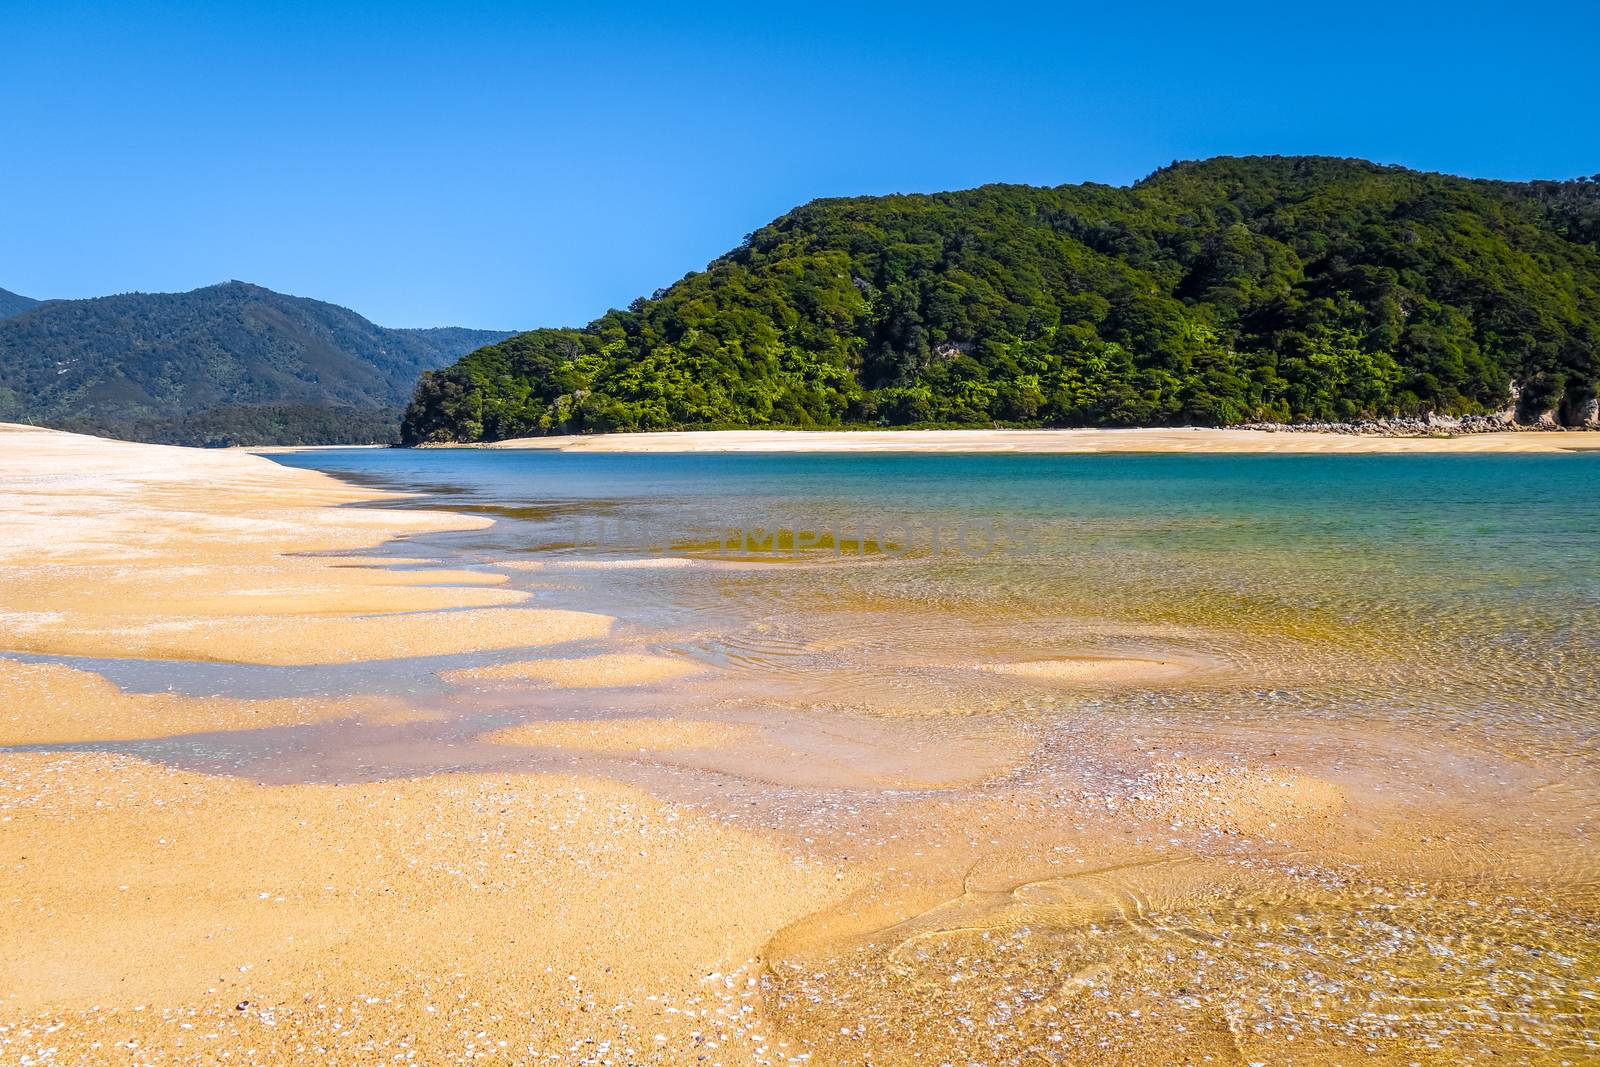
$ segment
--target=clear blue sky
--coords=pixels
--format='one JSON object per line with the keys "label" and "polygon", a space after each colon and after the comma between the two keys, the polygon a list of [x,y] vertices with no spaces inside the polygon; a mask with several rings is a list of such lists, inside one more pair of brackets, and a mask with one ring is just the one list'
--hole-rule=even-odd
{"label": "clear blue sky", "polygon": [[180,290],[235,277],[349,306],[383,324],[503,327],[579,324],[694,270],[791,205],[820,196],[959,188],[990,182],[1129,182],[1174,159],[1249,153],[1334,153],[1488,178],[1571,177],[1600,171],[1600,20],[1595,4],[1178,4],[883,6],[760,3],[549,8],[508,4],[99,4],[6,0],[0,21],[0,286],[37,297],[78,297],[130,290]]}

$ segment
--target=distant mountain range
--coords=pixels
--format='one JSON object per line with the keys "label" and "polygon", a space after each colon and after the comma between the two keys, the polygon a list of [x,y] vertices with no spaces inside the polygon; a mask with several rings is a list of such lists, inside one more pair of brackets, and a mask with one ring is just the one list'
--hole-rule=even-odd
{"label": "distant mountain range", "polygon": [[394,439],[400,412],[421,372],[442,367],[471,350],[510,337],[509,332],[459,328],[393,329],[377,326],[349,309],[234,281],[182,293],[134,293],[90,299],[36,301],[0,290],[0,421],[26,422],[134,440],[201,445],[370,443]]}
{"label": "distant mountain range", "polygon": [[8,318],[38,304],[40,301],[0,288],[0,319]]}
{"label": "distant mountain range", "polygon": [[1600,422],[1600,180],[1513,182],[1474,180],[1332,157],[1254,157],[1173,164],[1128,187],[992,185],[958,192],[817,200],[764,225],[704,270],[579,328],[535,330],[475,351],[447,370],[424,374],[403,426],[406,441],[472,441],[587,431],[852,425],[1015,426],[1118,426],[1362,420],[1390,416],[1495,414],[1513,405],[1523,421],[1574,426]]}

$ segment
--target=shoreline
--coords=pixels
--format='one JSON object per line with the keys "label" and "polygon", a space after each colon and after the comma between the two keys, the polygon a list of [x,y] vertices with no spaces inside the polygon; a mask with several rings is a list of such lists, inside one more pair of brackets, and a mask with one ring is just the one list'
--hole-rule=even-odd
{"label": "shoreline", "polygon": [[[853,866],[759,827],[735,827],[581,761],[590,748],[637,750],[639,739],[574,722],[535,740],[572,760],[365,774],[366,763],[313,780],[258,775],[243,757],[252,745],[313,746],[315,760],[340,757],[314,741],[323,726],[363,738],[352,759],[377,763],[431,707],[409,684],[305,696],[125,689],[78,658],[244,663],[289,669],[504,649],[549,657],[542,647],[609,634],[610,616],[549,609],[480,569],[404,566],[383,551],[415,535],[485,529],[493,520],[439,509],[383,507],[406,494],[364,488],[241,452],[141,444],[0,423],[0,486],[12,502],[0,522],[0,777],[8,854],[0,884],[0,1061],[132,1062],[303,1061],[444,1061],[462,1059],[462,1036],[493,1030],[497,1063],[589,1041],[648,1049],[656,1062],[691,1062],[703,1038],[725,1046],[727,1064],[756,1062],[770,1024],[730,1010],[763,945],[788,925],[841,902],[858,884]],[[554,689],[589,680],[581,668],[610,666],[615,684],[664,665],[640,659],[558,663]],[[717,739],[710,727],[677,726],[682,745]],[[218,759],[217,738],[237,736],[239,745]]]}
{"label": "shoreline", "polygon": [[[1003,570],[941,587],[942,568],[838,585],[767,565],[759,575],[649,575],[662,559],[552,559],[407,537],[481,530],[504,519],[384,503],[407,498],[242,452],[136,444],[0,426],[0,484],[16,502],[0,522],[0,615],[28,656],[0,654],[0,817],[9,841],[0,929],[0,1060],[156,1061],[577,1062],[752,1064],[912,1063],[894,1044],[956,1063],[972,1049],[1036,1049],[1070,1062],[1102,1062],[1107,1040],[1140,1061],[1336,1059],[1357,1039],[1386,1063],[1448,1032],[1406,1004],[1478,998],[1521,1028],[1445,1046],[1515,1058],[1524,1039],[1578,1042],[1600,906],[1592,897],[1593,761],[1533,758],[1571,735],[1530,726],[1509,752],[1463,721],[1329,715],[1378,690],[1427,708],[1436,665],[1503,632],[1422,603],[1450,632],[1400,641],[1410,610],[1353,619],[1323,613],[1325,578],[1387,576],[1371,566],[1274,584],[1272,544],[1205,586],[1162,583],[1190,554],[1122,565],[1103,523],[1083,528],[1100,561],[1066,567],[1048,599],[1010,585]],[[250,663],[263,670],[390,660],[359,683],[277,691],[230,685],[126,689],[88,659]],[[1545,658],[1515,682],[1545,723],[1593,691]],[[615,568],[618,601],[540,604],[574,574]],[[1162,528],[1249,549],[1221,521]],[[1120,604],[1074,572],[1155,591]],[[1241,1033],[1194,1026],[1195,1013],[1247,1012]],[[399,663],[463,648],[501,653],[475,662]],[[1319,541],[1294,565],[1343,566]],[[1493,884],[1462,864],[1493,856]],[[1476,668],[1493,684],[1504,659]]]}
{"label": "shoreline", "polygon": [[233,450],[185,449],[0,424],[0,483],[15,505],[0,528],[0,615],[8,622],[0,653],[285,665],[363,662],[499,648],[531,647],[604,633],[611,619],[535,608],[527,595],[471,572],[440,568],[407,571],[343,566],[335,553],[363,551],[422,534],[485,528],[491,520],[438,509],[382,507],[405,495],[372,490]]}
{"label": "shoreline", "polygon": [[629,453],[749,453],[848,452],[1074,454],[1546,454],[1600,451],[1600,430],[1525,430],[1478,432],[1448,436],[1391,436],[1321,431],[1199,428],[1131,428],[1127,429],[967,430],[744,430],[627,433],[519,438],[487,443],[424,445],[419,448]]}

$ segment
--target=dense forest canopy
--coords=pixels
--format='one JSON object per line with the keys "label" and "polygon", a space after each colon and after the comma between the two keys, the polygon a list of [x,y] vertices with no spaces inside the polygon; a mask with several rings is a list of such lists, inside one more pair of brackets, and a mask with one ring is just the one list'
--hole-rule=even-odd
{"label": "dense forest canopy", "polygon": [[1592,416],[1600,355],[1600,181],[1512,183],[1472,180],[1333,158],[1260,157],[1172,164],[1127,189],[1092,184],[1051,188],[996,185],[961,192],[818,200],[774,220],[701,272],[578,329],[540,329],[473,352],[448,369],[423,374],[403,424],[406,442],[488,440],[556,432],[838,425],[1155,425],[1358,419],[1394,415],[1487,413],[1506,408],[1516,388],[1521,417],[1576,423]]}
{"label": "dense forest canopy", "polygon": [[0,421],[22,421],[128,439],[184,444],[281,444],[387,442],[397,437],[400,413],[421,372],[442,367],[466,352],[509,335],[505,332],[449,328],[408,330],[379,327],[349,309],[231,281],[185,293],[133,293],[92,299],[31,302],[0,322]]}

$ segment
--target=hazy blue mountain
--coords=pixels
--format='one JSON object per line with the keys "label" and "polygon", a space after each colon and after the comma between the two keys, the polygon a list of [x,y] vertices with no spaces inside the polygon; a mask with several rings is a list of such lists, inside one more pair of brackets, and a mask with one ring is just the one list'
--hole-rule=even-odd
{"label": "hazy blue mountain", "polygon": [[37,305],[40,301],[0,288],[0,320],[10,317]]}
{"label": "hazy blue mountain", "polygon": [[378,326],[348,309],[235,281],[182,293],[134,293],[90,299],[45,301],[0,321],[0,420],[29,422],[140,440],[198,444],[341,443],[388,440],[420,373],[447,365],[468,351],[510,336],[507,332],[457,328],[391,329]]}

